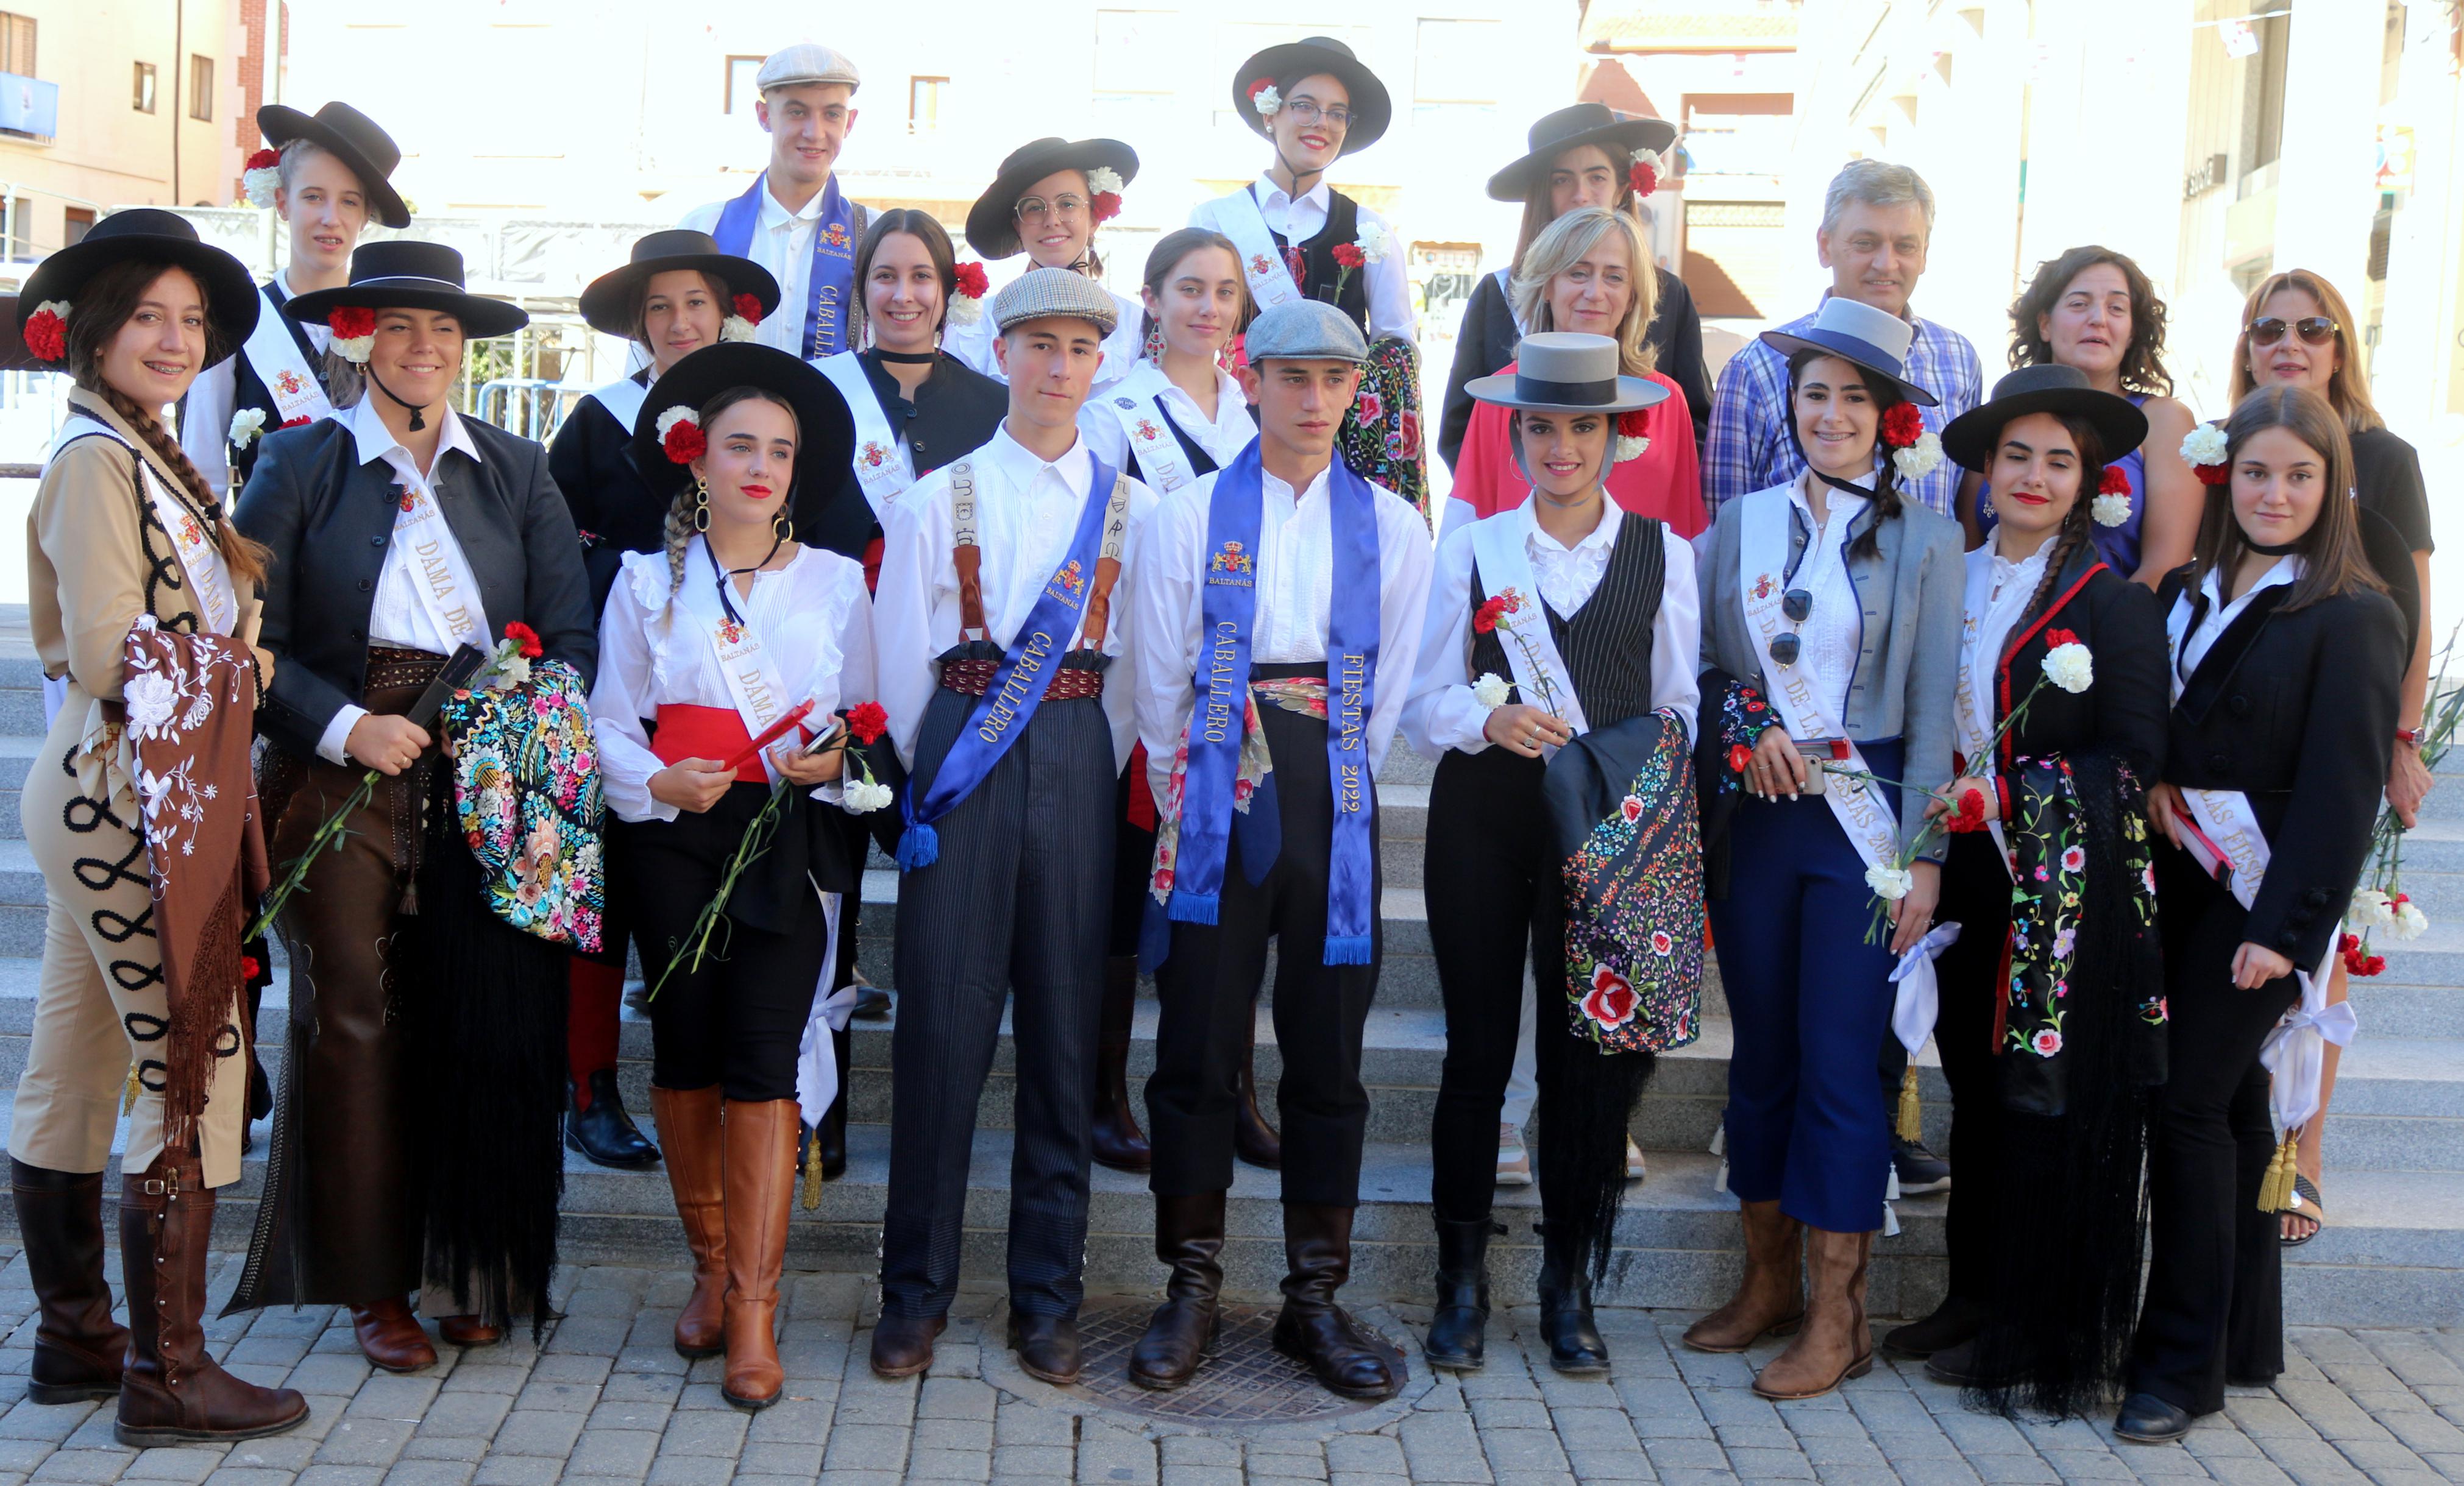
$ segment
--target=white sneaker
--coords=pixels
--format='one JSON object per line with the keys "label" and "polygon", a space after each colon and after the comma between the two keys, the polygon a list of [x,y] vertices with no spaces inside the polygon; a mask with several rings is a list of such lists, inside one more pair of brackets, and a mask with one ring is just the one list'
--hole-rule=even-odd
{"label": "white sneaker", "polygon": [[1625,1176],[1628,1181],[1639,1183],[1645,1180],[1647,1175],[1645,1158],[1630,1134],[1625,1142]]}
{"label": "white sneaker", "polygon": [[1500,1129],[1499,1150],[1495,1182],[1500,1186],[1529,1186],[1533,1180],[1531,1161],[1519,1125],[1502,1123]]}

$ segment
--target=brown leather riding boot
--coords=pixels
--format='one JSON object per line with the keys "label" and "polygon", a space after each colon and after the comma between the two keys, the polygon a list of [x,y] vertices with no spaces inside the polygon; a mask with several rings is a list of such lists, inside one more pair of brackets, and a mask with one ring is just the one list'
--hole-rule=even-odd
{"label": "brown leather riding boot", "polygon": [[1255,1020],[1253,1013],[1248,1025],[1247,1049],[1240,1070],[1234,1126],[1235,1155],[1243,1162],[1267,1169],[1281,1169],[1281,1148],[1279,1132],[1265,1120],[1259,1104],[1255,1065]]}
{"label": "brown leather riding boot", "polygon": [[1156,1195],[1155,1255],[1171,1268],[1165,1298],[1130,1357],[1129,1373],[1133,1384],[1150,1389],[1168,1390],[1183,1387],[1213,1348],[1220,1326],[1221,1255],[1225,1241],[1226,1192],[1221,1190],[1193,1195]]}
{"label": "brown leather riding boot", "polygon": [[1382,1399],[1395,1394],[1400,1384],[1387,1349],[1360,1328],[1333,1299],[1349,1275],[1353,1208],[1286,1202],[1284,1212],[1288,1274],[1281,1285],[1286,1299],[1271,1338],[1275,1349],[1303,1363],[1328,1390],[1351,1398]]}
{"label": "brown leather riding boot", "polygon": [[1743,1352],[1765,1335],[1788,1335],[1799,1326],[1806,1312],[1800,1276],[1803,1243],[1803,1225],[1782,1213],[1778,1200],[1741,1203],[1740,1213],[1746,1248],[1745,1268],[1737,1291],[1726,1304],[1703,1318],[1683,1333],[1683,1343],[1694,1350],[1724,1354]]}
{"label": "brown leather riding boot", "polygon": [[723,1182],[721,1092],[715,1084],[695,1090],[650,1089],[652,1110],[676,1207],[693,1261],[693,1288],[675,1321],[672,1343],[676,1353],[689,1359],[715,1355],[724,1349],[724,1306],[727,1285],[726,1193]]}
{"label": "brown leather riding boot", "polygon": [[1828,1393],[1849,1379],[1863,1376],[1872,1368],[1872,1348],[1864,1303],[1872,1233],[1845,1234],[1809,1228],[1808,1261],[1811,1300],[1803,1327],[1787,1348],[1755,1377],[1754,1392],[1772,1400],[1807,1399]]}
{"label": "brown leather riding boot", "polygon": [[725,1299],[725,1366],[721,1395],[739,1408],[758,1410],[777,1402],[783,1388],[783,1371],[777,1350],[775,1322],[794,1181],[801,1115],[794,1100],[725,1103],[723,1124],[727,1291]]}
{"label": "brown leather riding boot", "polygon": [[246,1439],[280,1432],[303,1422],[310,1410],[297,1390],[262,1388],[226,1372],[208,1351],[202,1327],[214,1196],[203,1184],[200,1158],[165,1152],[141,1175],[124,1176],[121,1213],[124,1285],[131,1323],[128,1360],[119,1399],[115,1434],[121,1444],[134,1449]]}
{"label": "brown leather riding boot", "polygon": [[120,1390],[128,1336],[111,1318],[112,1301],[104,1271],[104,1239],[100,1212],[103,1174],[56,1171],[11,1159],[11,1169],[20,1241],[37,1302],[38,1322],[25,1396],[36,1404],[66,1404],[108,1397]]}
{"label": "brown leather riding boot", "polygon": [[1114,1169],[1144,1174],[1152,1169],[1152,1148],[1137,1122],[1127,1086],[1127,1063],[1133,1038],[1137,976],[1135,956],[1109,958],[1100,1016],[1092,1152],[1094,1162]]}

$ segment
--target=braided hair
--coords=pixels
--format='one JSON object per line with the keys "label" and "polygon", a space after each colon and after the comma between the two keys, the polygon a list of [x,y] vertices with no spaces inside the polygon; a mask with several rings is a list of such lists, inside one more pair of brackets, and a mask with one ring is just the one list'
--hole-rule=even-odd
{"label": "braided hair", "polygon": [[1882,421],[1896,404],[1908,401],[1897,383],[1888,378],[1824,350],[1810,347],[1793,352],[1788,360],[1788,402],[1787,424],[1790,439],[1809,470],[1813,468],[1798,434],[1794,404],[1804,368],[1815,360],[1831,359],[1851,366],[1873,402],[1877,416],[1875,484],[1871,492],[1856,491],[1873,500],[1875,518],[1847,549],[1849,557],[1872,557],[1879,554],[1879,533],[1883,522],[1901,515],[1903,503],[1896,485],[1896,466],[1880,441]]}

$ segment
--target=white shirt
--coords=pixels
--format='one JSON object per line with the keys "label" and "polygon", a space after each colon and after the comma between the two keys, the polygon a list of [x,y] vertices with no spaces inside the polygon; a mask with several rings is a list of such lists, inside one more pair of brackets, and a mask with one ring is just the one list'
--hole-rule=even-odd
{"label": "white shirt", "polygon": [[[620,579],[610,590],[600,627],[600,663],[589,699],[608,807],[624,821],[673,820],[679,809],[651,798],[647,781],[667,766],[651,749],[645,720],[655,719],[660,706],[684,705],[737,710],[705,623],[683,606],[669,610],[669,557],[658,553],[626,555]],[[820,719],[876,697],[871,605],[860,562],[822,549],[799,547],[785,567],[753,575],[750,594],[730,588],[737,612],[760,640],[763,655],[794,701],[814,700],[813,730],[824,731]],[[685,582],[708,586],[715,582],[702,539],[696,535],[687,544]],[[814,789],[814,798],[836,800],[840,785]]]}
{"label": "white shirt", "polygon": [[[1365,273],[1369,314],[1368,339],[1394,337],[1417,342],[1417,322],[1403,243],[1381,214],[1355,201],[1356,219],[1363,230],[1374,226],[1387,232],[1390,244],[1384,257],[1357,272]],[[1265,224],[1291,245],[1302,244],[1324,229],[1331,212],[1331,186],[1323,178],[1295,200],[1268,176],[1260,176],[1251,190]],[[1209,200],[1194,208],[1189,225],[1222,230],[1216,215],[1218,204]]]}
{"label": "white shirt", "polygon": [[[178,427],[180,445],[204,476],[209,488],[229,494],[232,474],[229,455],[229,426],[236,408],[236,369],[241,351],[235,350],[233,355],[212,365],[197,377],[181,407]],[[331,332],[325,325],[310,324],[301,326],[315,351],[321,357],[330,343]],[[259,289],[261,317],[284,313],[264,287]],[[282,281],[285,297],[296,295],[285,273]],[[260,438],[276,430],[270,426],[260,430]]]}
{"label": "white shirt", "polygon": [[1962,666],[1957,689],[1959,750],[1969,756],[1968,772],[1981,776],[1993,772],[1994,760],[1979,752],[1993,731],[1993,679],[2006,640],[2035,596],[2057,540],[2048,539],[2034,553],[2014,564],[2000,554],[2002,528],[1998,526],[1984,545],[1967,554],[1962,636]]}
{"label": "white shirt", "polygon": [[[1202,608],[1211,500],[1220,473],[1212,473],[1162,499],[1150,531],[1135,599],[1139,662],[1138,732],[1147,748],[1151,784],[1159,802],[1166,798],[1171,765],[1188,726],[1195,699],[1194,680],[1204,626]],[[1262,516],[1256,558],[1251,659],[1254,665],[1325,661],[1333,570],[1329,473],[1323,470],[1302,492],[1262,469]],[[1374,485],[1379,553],[1379,651],[1366,741],[1373,775],[1382,765],[1410,687],[1429,589],[1433,557],[1427,526],[1418,512],[1395,493]],[[1366,575],[1346,573],[1345,582],[1365,580]]]}
{"label": "white shirt", "polygon": [[[1115,328],[1101,343],[1102,361],[1090,383],[1090,402],[1093,389],[1107,388],[1142,364],[1141,303],[1108,290],[1114,303],[1117,317]],[[993,347],[999,334],[988,301],[981,316],[973,323],[947,327],[942,338],[942,349],[972,369],[1006,385],[1008,379]]]}
{"label": "white shirt", "polygon": [[[1079,430],[1095,452],[1117,469],[1123,466],[1128,450],[1128,437],[1120,416],[1120,401],[1126,399],[1135,404],[1151,398],[1158,403],[1176,424],[1221,468],[1257,434],[1257,426],[1247,408],[1246,398],[1238,380],[1218,366],[1216,411],[1211,418],[1153,361],[1141,359],[1131,372],[1102,394],[1091,394],[1080,412]],[[1176,441],[1174,458],[1182,458]]]}
{"label": "white shirt", "polygon": [[1815,477],[1809,471],[1788,486],[1789,497],[1811,533],[1795,570],[1787,580],[1789,588],[1807,590],[1813,602],[1806,620],[1793,625],[1802,642],[1796,668],[1824,690],[1826,709],[1834,718],[1845,719],[1847,695],[1859,659],[1862,624],[1861,601],[1847,572],[1845,553],[1849,533],[1869,503],[1866,499],[1826,485],[1826,521],[1815,522],[1806,490]]}
{"label": "white shirt", "polygon": [[[923,714],[939,684],[938,658],[960,641],[961,612],[955,561],[950,467],[922,477],[890,509],[873,616],[880,694],[902,762],[912,767]],[[990,639],[1006,649],[1067,552],[1090,492],[1091,460],[1082,438],[1057,461],[1048,464],[1011,438],[1005,423],[990,441],[963,458],[973,472],[977,501],[982,601]],[[1142,559],[1143,528],[1156,501],[1144,486],[1133,479],[1122,572],[1113,590],[1103,649],[1115,658],[1131,654],[1129,592]],[[1125,766],[1134,741],[1135,666],[1117,661],[1106,673],[1102,704],[1113,730],[1115,769]]]}
{"label": "white shirt", "polygon": [[[779,308],[757,326],[754,340],[802,358],[804,353],[805,317],[810,293],[814,235],[829,183],[826,179],[800,209],[790,212],[768,188],[765,176],[757,221],[743,254],[769,272],[782,289]],[[723,200],[695,208],[678,221],[678,228],[714,233],[728,201]],[[851,303],[838,307],[843,347],[853,310]],[[861,295],[861,286],[850,284],[850,298]]]}
{"label": "white shirt", "polygon": [[[1492,746],[1485,732],[1489,710],[1473,696],[1470,583],[1476,568],[1472,524],[1467,522],[1440,541],[1419,660],[1399,724],[1408,743],[1427,757],[1440,758],[1448,748],[1475,754]],[[1664,568],[1660,607],[1652,625],[1651,707],[1675,709],[1691,737],[1699,706],[1700,603],[1691,544],[1662,524]],[[1610,501],[1594,530],[1570,550],[1538,526],[1531,496],[1520,505],[1485,519],[1519,525],[1543,600],[1562,618],[1570,618],[1594,595],[1606,571],[1624,514]]]}
{"label": "white shirt", "polygon": [[[485,646],[492,632],[466,557],[448,522],[440,519],[435,525],[442,557],[457,586],[467,595],[475,633],[449,636],[423,601],[423,579],[414,570],[410,543],[389,540],[368,618],[369,644],[449,655],[465,641]],[[439,493],[433,480],[449,450],[459,450],[476,464],[481,454],[458,416],[448,405],[441,414],[438,448],[429,470],[421,470],[412,455],[385,425],[374,403],[380,392],[371,393],[341,415],[354,436],[357,457],[363,465],[383,459],[390,468],[398,484],[434,501]],[[329,723],[317,746],[319,755],[338,765],[347,765],[343,744],[364,709],[346,703]]]}
{"label": "white shirt", "polygon": [[[2302,559],[2296,555],[2278,558],[2274,565],[2230,604],[2223,600],[2221,573],[2211,568],[2203,581],[2201,591],[2209,602],[2205,617],[2187,638],[2176,662],[2173,688],[2176,695],[2228,627],[2249,607],[2254,598],[2264,588],[2297,582],[2303,571]],[[2176,598],[2177,610],[2191,602],[2187,593]]]}

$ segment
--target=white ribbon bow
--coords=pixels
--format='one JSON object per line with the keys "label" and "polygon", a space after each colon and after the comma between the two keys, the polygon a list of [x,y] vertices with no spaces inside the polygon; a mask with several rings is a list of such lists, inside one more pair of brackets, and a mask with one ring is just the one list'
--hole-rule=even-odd
{"label": "white ribbon bow", "polygon": [[817,999],[800,1046],[796,1079],[797,1099],[803,1124],[816,1128],[837,1097],[840,1083],[833,1034],[846,1028],[857,1003],[860,989],[852,983],[825,996]]}
{"label": "white ribbon bow", "polygon": [[2260,1050],[2260,1060],[2271,1076],[2270,1108],[2278,1139],[2314,1118],[2321,1109],[2324,1044],[2349,1047],[2358,1028],[2351,1002],[2325,1003],[2327,975],[2296,972],[2301,993],[2299,1001],[2269,1034]]}
{"label": "white ribbon bow", "polygon": [[1938,1016],[1938,980],[1934,960],[1959,938],[1962,926],[1955,922],[1935,925],[1920,941],[1902,955],[1888,978],[1898,986],[1891,1019],[1892,1030],[1911,1056],[1917,1053],[1931,1033]]}

